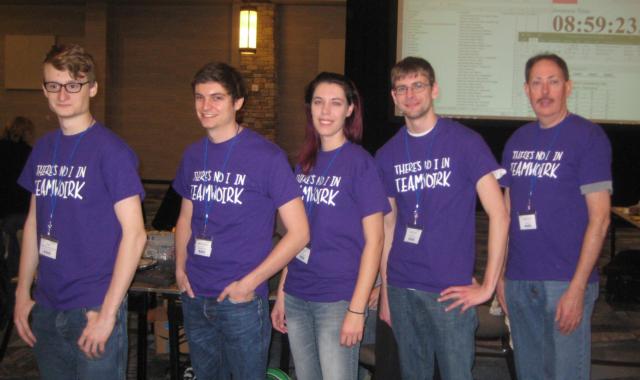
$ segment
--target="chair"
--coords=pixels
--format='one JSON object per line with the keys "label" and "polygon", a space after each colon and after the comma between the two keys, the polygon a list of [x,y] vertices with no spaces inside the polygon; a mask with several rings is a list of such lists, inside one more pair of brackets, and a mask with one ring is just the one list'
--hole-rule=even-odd
{"label": "chair", "polygon": [[[505,322],[505,317],[502,312],[498,315],[491,314],[491,305],[482,304],[476,307],[478,319],[478,327],[476,331],[476,347],[483,348],[479,353],[476,349],[476,356],[495,357],[505,357],[511,380],[517,380],[515,368],[514,357],[513,351],[510,345],[510,332]],[[500,339],[500,347],[491,346],[478,344],[478,341],[496,340]]]}
{"label": "chair", "polygon": [[367,369],[373,373],[375,369],[376,360],[375,353],[375,344],[364,344],[360,346],[359,357],[359,364]]}
{"label": "chair", "polygon": [[10,264],[11,260],[17,260],[16,257],[10,257],[12,254],[10,244],[18,244],[17,252],[19,252],[19,243],[22,237],[22,228],[16,232],[15,236],[12,237],[3,230],[0,234],[0,238],[6,241],[6,244],[0,244],[6,251],[0,252],[0,362],[2,362],[10,341],[13,331],[13,312],[15,304],[15,298],[14,296],[17,280],[13,277],[17,275],[16,268],[12,268],[18,263]]}

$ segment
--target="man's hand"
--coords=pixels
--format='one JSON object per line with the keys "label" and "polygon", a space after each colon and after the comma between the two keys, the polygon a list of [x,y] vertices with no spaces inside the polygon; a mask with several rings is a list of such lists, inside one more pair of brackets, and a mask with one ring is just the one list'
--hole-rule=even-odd
{"label": "man's hand", "polygon": [[381,287],[379,309],[379,318],[392,327],[389,304],[388,300],[388,296],[386,288],[385,289],[383,284]]}
{"label": "man's hand", "polygon": [[112,332],[117,318],[102,315],[96,311],[88,311],[86,314],[87,320],[87,324],[83,331],[81,336],[78,341],[78,345],[87,357],[94,359],[100,357],[104,352],[106,343]]}
{"label": "man's hand", "polygon": [[195,298],[195,295],[191,288],[190,283],[185,271],[183,270],[176,269],[176,281],[179,291],[186,294],[191,298]]}
{"label": "man's hand", "polygon": [[279,291],[271,314],[271,317],[273,328],[282,333],[286,333],[288,332],[286,324],[285,310],[284,293],[285,292]]}
{"label": "man's hand", "polygon": [[17,297],[14,312],[14,322],[19,335],[23,341],[31,347],[33,347],[36,341],[36,339],[29,325],[29,316],[35,304],[35,302],[29,297]]}
{"label": "man's hand", "polygon": [[504,277],[502,277],[498,280],[497,284],[496,291],[498,301],[504,313],[504,314],[508,316],[508,312],[505,293],[505,282]]}
{"label": "man's hand", "polygon": [[573,290],[570,286],[560,298],[557,304],[555,320],[556,321],[558,330],[565,335],[569,335],[577,328],[581,321],[583,316],[584,297],[585,293],[584,290]]}
{"label": "man's hand", "polygon": [[460,312],[463,313],[468,309],[477,305],[485,302],[491,298],[493,292],[485,290],[474,278],[471,285],[465,286],[456,286],[450,287],[442,291],[437,301],[442,302],[449,300],[454,300],[451,304],[446,307],[445,311],[450,311],[459,306],[462,306]]}
{"label": "man's hand", "polygon": [[241,279],[240,281],[235,281],[231,283],[222,291],[217,299],[218,302],[222,302],[225,298],[229,297],[230,302],[235,303],[240,303],[247,302],[251,301],[254,297],[255,293],[254,289],[249,288],[245,286]]}
{"label": "man's hand", "polygon": [[369,297],[368,304],[368,308],[373,309],[377,309],[378,305],[378,302],[380,297],[381,285],[377,286],[375,286],[372,290]]}
{"label": "man's hand", "polygon": [[340,344],[347,347],[351,347],[357,344],[362,340],[364,328],[365,315],[358,314],[347,311],[344,318],[341,330],[340,337]]}

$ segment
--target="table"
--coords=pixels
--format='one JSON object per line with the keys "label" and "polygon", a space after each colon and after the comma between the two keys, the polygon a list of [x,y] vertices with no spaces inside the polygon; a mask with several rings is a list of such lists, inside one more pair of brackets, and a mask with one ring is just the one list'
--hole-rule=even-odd
{"label": "table", "polygon": [[640,216],[630,215],[628,207],[612,207],[611,210],[613,217],[610,230],[610,250],[611,258],[613,259],[615,255],[616,251],[616,221],[621,220],[639,229],[640,229]]}
{"label": "table", "polygon": [[167,300],[168,306],[169,340],[170,370],[170,380],[177,380],[180,378],[179,369],[179,323],[181,309],[175,304],[180,296],[180,292],[175,284],[168,286],[161,286],[135,281],[129,289],[130,296],[138,296],[136,300],[138,303],[135,308],[138,315],[138,330],[137,345],[138,349],[137,360],[137,380],[146,380],[147,376],[147,333],[148,329],[147,316],[149,308],[149,298],[153,295],[159,295]]}

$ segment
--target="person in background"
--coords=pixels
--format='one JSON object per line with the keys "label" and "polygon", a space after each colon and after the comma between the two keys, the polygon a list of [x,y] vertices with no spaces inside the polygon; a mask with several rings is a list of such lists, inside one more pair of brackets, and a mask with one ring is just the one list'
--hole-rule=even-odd
{"label": "person in background", "polygon": [[[90,101],[98,92],[93,58],[79,45],[56,45],[47,53],[43,67],[43,92],[51,110],[57,117],[59,129],[45,134],[36,144],[17,182],[32,194],[23,234],[14,320],[20,337],[34,349],[41,377],[45,379],[124,379],[126,375],[128,346],[127,341],[127,307],[126,294],[138,265],[146,240],[141,207],[144,191],[137,172],[138,161],[132,150],[117,136],[94,118],[90,110]],[[31,289],[35,279],[35,303],[31,296]]]}
{"label": "person in background", "polygon": [[530,58],[526,63],[524,88],[537,119],[515,131],[503,149],[503,166],[509,171],[500,181],[505,188],[505,199],[513,220],[509,232],[508,260],[505,273],[498,286],[498,296],[504,310],[508,312],[514,347],[515,364],[519,379],[590,379],[591,317],[598,292],[598,276],[596,265],[609,224],[612,183],[610,142],[601,127],[568,111],[567,101],[573,88],[566,62],[559,55],[544,53]]}
{"label": "person in background", "polygon": [[[380,317],[392,327],[398,344],[402,379],[424,379],[433,377],[436,358],[442,379],[472,379],[477,318],[474,306],[486,302],[492,296],[503,265],[509,220],[500,188],[496,178],[504,173],[480,135],[450,119],[439,117],[435,112],[434,103],[440,92],[432,66],[423,58],[407,57],[396,64],[391,71],[392,96],[396,106],[403,114],[406,125],[379,150],[376,156],[392,209],[385,217],[385,243],[381,265],[382,280]],[[489,217],[488,260],[484,279],[481,285],[474,281],[476,195]]]}
{"label": "person in background", "polygon": [[281,278],[272,317],[274,327],[281,332],[288,332],[296,371],[296,378],[304,380],[329,379],[334,380],[357,379],[359,348],[363,335],[369,297],[377,275],[383,240],[383,214],[390,210],[374,159],[358,144],[362,134],[361,100],[354,84],[341,74],[323,72],[308,84],[305,96],[307,118],[306,135],[296,172],[296,178],[302,189],[306,212],[311,228],[311,241],[286,268]]}
{"label": "person in background", "polygon": [[[192,82],[196,115],[206,136],[187,147],[172,186],[183,199],[176,227],[176,280],[181,293],[185,330],[189,343],[191,361],[198,379],[264,379],[267,371],[267,358],[271,332],[266,281],[285,266],[309,240],[308,226],[300,191],[283,151],[253,131],[238,124],[236,115],[246,101],[247,93],[243,78],[237,70],[225,63],[207,63],[196,73]],[[272,249],[272,237],[276,210],[287,231],[279,242]]]}
{"label": "person in background", "polygon": [[29,142],[33,136],[34,130],[34,124],[29,118],[18,116],[6,127],[0,142],[0,230],[4,236],[0,237],[0,261],[5,260],[7,277],[11,278],[17,275],[19,259],[19,246],[17,231],[23,227],[29,207],[30,193],[17,184],[17,180],[32,150]]}

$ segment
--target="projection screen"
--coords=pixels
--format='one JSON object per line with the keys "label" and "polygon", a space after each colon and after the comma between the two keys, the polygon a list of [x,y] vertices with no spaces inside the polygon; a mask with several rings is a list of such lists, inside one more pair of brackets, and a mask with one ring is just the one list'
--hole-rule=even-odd
{"label": "projection screen", "polygon": [[567,61],[574,86],[569,102],[570,111],[601,123],[640,124],[640,1],[636,0],[398,0],[398,19],[397,54],[398,58],[414,55],[425,57],[434,66],[441,93],[435,104],[438,114],[464,118],[509,119],[528,119],[534,117],[523,90],[525,61],[531,56],[544,52],[555,52]]}

